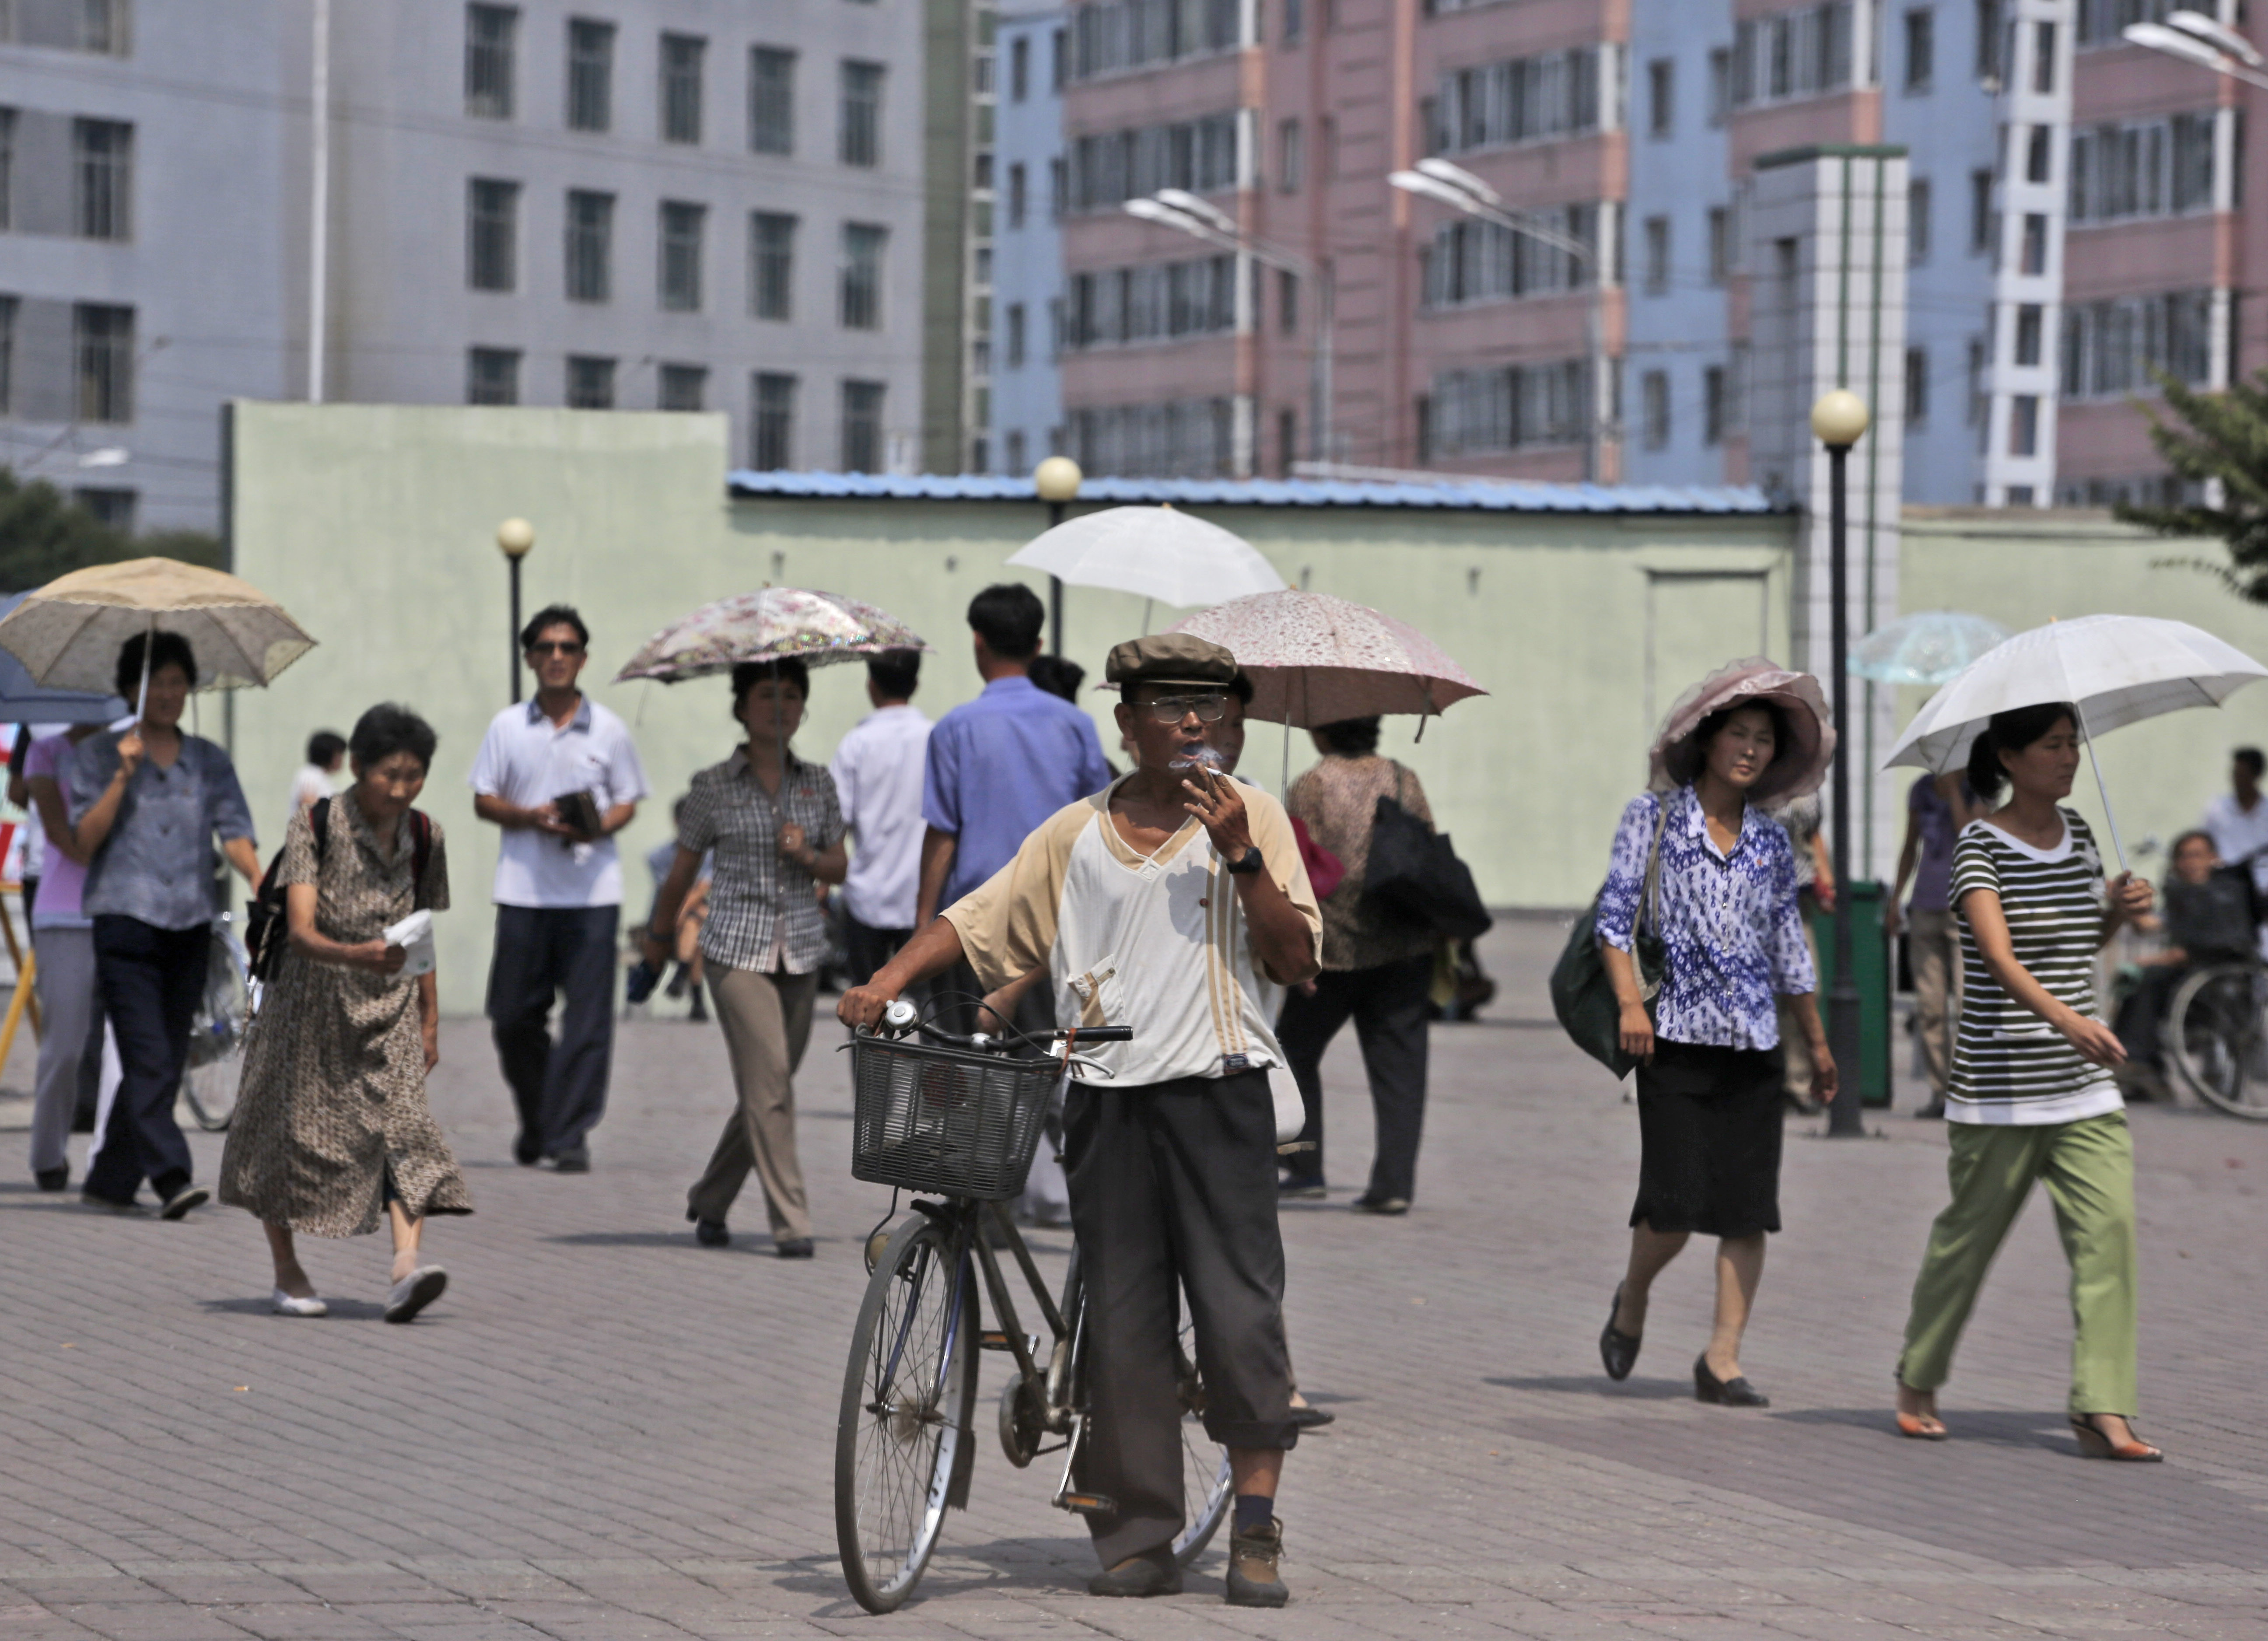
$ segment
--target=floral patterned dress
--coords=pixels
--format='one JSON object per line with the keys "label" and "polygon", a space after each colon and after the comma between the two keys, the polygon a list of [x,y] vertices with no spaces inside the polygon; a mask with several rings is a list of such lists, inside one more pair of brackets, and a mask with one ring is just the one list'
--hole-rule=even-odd
{"label": "floral patterned dress", "polygon": [[[428,1109],[417,979],[313,961],[288,947],[247,1037],[241,1089],[226,1142],[218,1186],[218,1199],[296,1232],[330,1237],[369,1234],[384,1223],[387,1184],[413,1216],[472,1212],[470,1197],[455,1160]],[[350,792],[329,805],[327,847],[319,861],[309,813],[295,813],[287,833],[277,881],[317,886],[316,928],[332,941],[364,942],[410,913],[417,901],[409,824],[401,822],[389,857]],[[449,906],[444,839],[434,824],[424,877],[423,904],[438,913]]]}

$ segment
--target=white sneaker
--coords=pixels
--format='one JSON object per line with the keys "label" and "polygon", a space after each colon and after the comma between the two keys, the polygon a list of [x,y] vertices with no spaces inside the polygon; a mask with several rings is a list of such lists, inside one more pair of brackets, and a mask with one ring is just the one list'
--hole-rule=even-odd
{"label": "white sneaker", "polygon": [[270,1307],[276,1314],[296,1317],[319,1318],[328,1315],[328,1305],[318,1296],[293,1297],[279,1288],[273,1290]]}

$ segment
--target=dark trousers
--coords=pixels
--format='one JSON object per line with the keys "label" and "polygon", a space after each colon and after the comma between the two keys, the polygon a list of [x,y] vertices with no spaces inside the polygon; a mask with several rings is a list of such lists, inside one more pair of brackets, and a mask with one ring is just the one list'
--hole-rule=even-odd
{"label": "dark trousers", "polygon": [[86,1194],[129,1202],[145,1178],[162,1198],[173,1195],[191,1179],[192,1156],[173,1114],[196,1010],[206,976],[211,934],[204,924],[182,930],[164,929],[128,916],[105,913],[92,920],[97,979],[102,1003],[118,1040],[122,1074],[100,1147],[84,1182]]}
{"label": "dark trousers", "polygon": [[847,953],[846,982],[851,987],[862,987],[909,941],[914,931],[909,928],[879,928],[863,923],[845,912],[843,920]]}
{"label": "dark trousers", "polygon": [[1290,1416],[1290,1370],[1281,1311],[1285,1268],[1278,1224],[1273,1106],[1263,1072],[1246,1072],[1219,1079],[1190,1078],[1140,1087],[1073,1083],[1065,1104],[1066,1161],[1071,1215],[1084,1275],[1091,1341],[1086,1356],[1092,1416],[1079,1469],[1081,1487],[1109,1497],[1116,1510],[1086,1518],[1102,1565],[1167,1549],[1183,1524],[1182,1410],[1175,1371],[1181,1294],[1186,1292],[1205,1391],[1204,1428],[1212,1440],[1238,1447],[1291,1449],[1298,1436]]}
{"label": "dark trousers", "polygon": [[[522,1147],[552,1157],[582,1147],[604,1112],[613,1038],[618,907],[542,908],[499,906],[486,1009],[503,1072],[518,1108]],[[562,998],[560,1037],[555,1046],[548,1021],[556,997]]]}
{"label": "dark trousers", "polygon": [[1314,1149],[1292,1155],[1298,1173],[1322,1178],[1324,1115],[1319,1064],[1331,1039],[1351,1016],[1366,1070],[1375,1120],[1375,1146],[1368,1191],[1373,1198],[1412,1198],[1425,1099],[1429,1029],[1425,1013],[1433,959],[1429,953],[1369,968],[1321,972],[1313,996],[1294,989],[1288,994],[1278,1025],[1278,1037],[1301,1095],[1307,1115],[1300,1139]]}

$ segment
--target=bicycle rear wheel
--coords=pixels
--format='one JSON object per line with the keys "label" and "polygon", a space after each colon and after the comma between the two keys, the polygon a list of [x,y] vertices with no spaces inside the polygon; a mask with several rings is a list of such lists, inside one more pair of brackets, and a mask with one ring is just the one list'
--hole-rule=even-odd
{"label": "bicycle rear wheel", "polygon": [[205,984],[194,1021],[180,1088],[199,1127],[209,1132],[224,1131],[230,1126],[241,1078],[244,1038],[250,1002],[248,979],[239,944],[224,921],[214,924]]}
{"label": "bicycle rear wheel", "polygon": [[961,1444],[970,1439],[966,1413],[974,1386],[976,1291],[965,1254],[957,1253],[951,1232],[924,1215],[902,1223],[874,1268],[857,1322],[843,1390],[836,1453],[836,1512],[838,1547],[847,1586],[862,1608],[877,1614],[893,1611],[907,1600],[922,1577],[939,1535]]}
{"label": "bicycle rear wheel", "polygon": [[2201,968],[2181,981],[2168,1011],[2169,1057],[2179,1077],[2200,1098],[2229,1114],[2254,1120],[2268,1120],[2268,1036],[2264,1036],[2264,1018],[2268,1018],[2268,976],[2252,965],[2228,964]]}
{"label": "bicycle rear wheel", "polygon": [[1204,1388],[1196,1363],[1194,1326],[1184,1324],[1178,1342],[1178,1365],[1182,1409],[1181,1427],[1184,1481],[1184,1526],[1171,1548],[1177,1564],[1190,1566],[1215,1536],[1230,1507],[1233,1488],[1227,1449],[1211,1440],[1204,1428]]}

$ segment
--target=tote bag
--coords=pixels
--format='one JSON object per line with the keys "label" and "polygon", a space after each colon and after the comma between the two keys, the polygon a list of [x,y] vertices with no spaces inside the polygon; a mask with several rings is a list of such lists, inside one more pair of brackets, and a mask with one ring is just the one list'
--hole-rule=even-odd
{"label": "tote bag", "polygon": [[1447,835],[1433,831],[1401,804],[1403,771],[1395,763],[1395,795],[1377,798],[1364,887],[1365,900],[1392,920],[1421,927],[1451,939],[1475,940],[1493,925],[1468,868],[1456,855]]}
{"label": "tote bag", "polygon": [[[1577,919],[1550,978],[1550,987],[1556,1016],[1574,1043],[1622,1079],[1637,1063],[1620,1046],[1620,1007],[1604,964],[1596,931],[1597,897],[1590,907]],[[1651,1009],[1665,965],[1665,946],[1659,932],[1660,846],[1669,803],[1666,796],[1661,802],[1646,870],[1632,946],[1643,996]]]}

